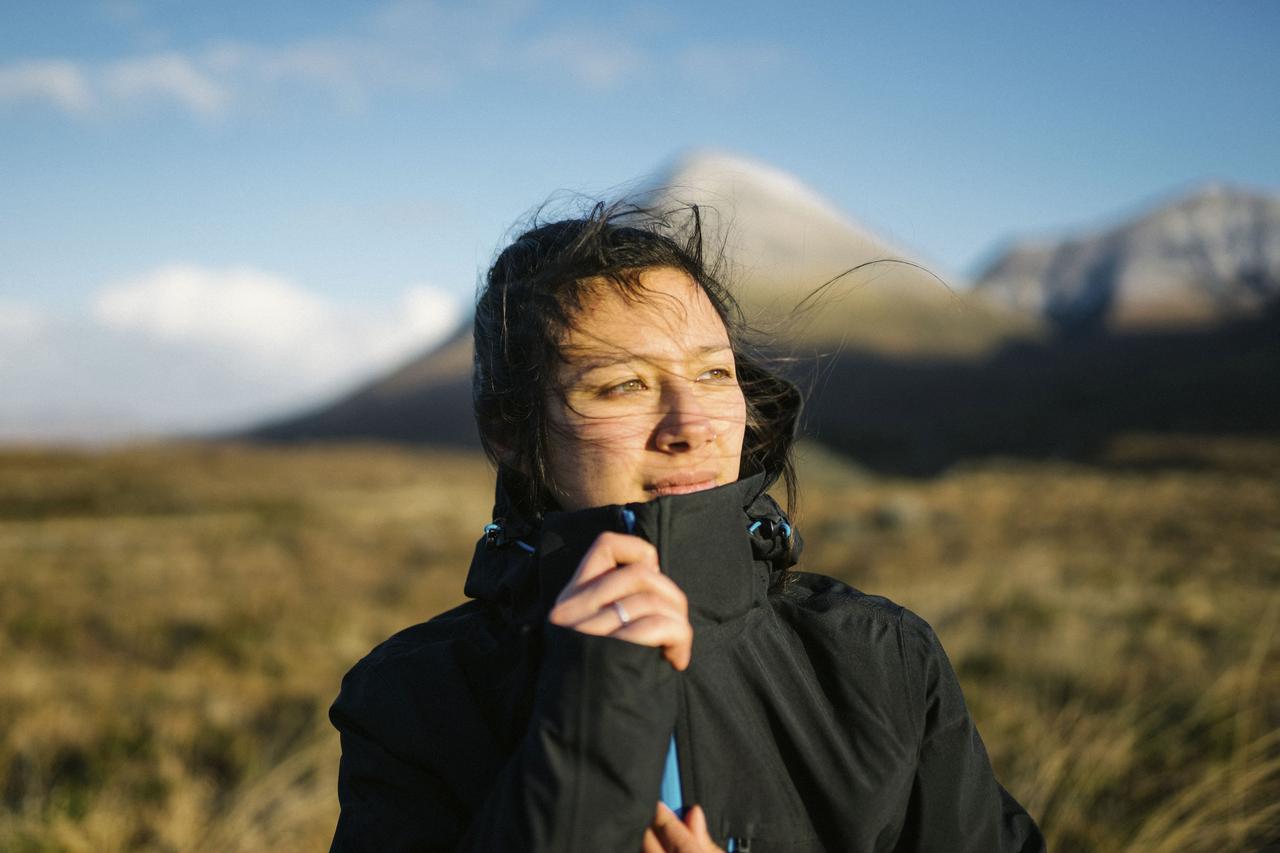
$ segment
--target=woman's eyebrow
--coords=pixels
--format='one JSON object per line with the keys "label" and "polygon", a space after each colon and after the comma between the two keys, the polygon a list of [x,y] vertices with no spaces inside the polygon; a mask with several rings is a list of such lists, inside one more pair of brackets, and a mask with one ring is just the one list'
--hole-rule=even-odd
{"label": "woman's eyebrow", "polygon": [[[635,362],[645,362],[652,363],[673,361],[669,353],[647,353],[634,350],[612,349],[607,350],[582,347],[565,350],[565,354],[576,368],[582,372],[613,366],[619,364]],[[701,346],[690,351],[684,355],[700,358],[725,352],[731,352],[733,348],[729,344],[717,343]]]}

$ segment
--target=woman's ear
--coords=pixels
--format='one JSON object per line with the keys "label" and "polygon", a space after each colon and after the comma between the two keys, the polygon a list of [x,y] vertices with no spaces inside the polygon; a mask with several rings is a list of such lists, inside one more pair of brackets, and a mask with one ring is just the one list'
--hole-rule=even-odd
{"label": "woman's ear", "polygon": [[513,447],[504,440],[490,440],[490,446],[493,453],[500,465],[507,467],[527,476],[529,472],[525,459],[513,449]]}
{"label": "woman's ear", "polygon": [[519,464],[518,454],[516,454],[506,436],[496,436],[492,434],[485,435],[482,431],[480,438],[482,447],[487,456],[497,465],[514,469],[523,472]]}

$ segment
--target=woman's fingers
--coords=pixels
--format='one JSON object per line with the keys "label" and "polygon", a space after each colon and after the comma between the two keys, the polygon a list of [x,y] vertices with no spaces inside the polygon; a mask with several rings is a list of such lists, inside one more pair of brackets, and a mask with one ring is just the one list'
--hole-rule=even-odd
{"label": "woman's fingers", "polygon": [[[579,632],[601,636],[609,636],[642,645],[662,648],[664,655],[676,669],[682,671],[688,667],[691,657],[693,630],[684,612],[673,612],[663,597],[644,594],[636,594],[621,599],[598,610],[588,618],[576,624],[568,626]],[[618,609],[619,604],[628,618],[624,625]]]}
{"label": "woman's fingers", "polygon": [[[664,804],[659,803],[654,820],[646,834],[646,845],[648,844],[648,831],[653,833],[665,853],[711,853],[715,851],[723,852],[710,837],[708,830],[704,812],[698,805],[691,808],[684,822]],[[646,853],[651,849],[645,846]]]}
{"label": "woman's fingers", "polygon": [[558,621],[579,608],[573,599],[560,604],[552,613],[551,621],[580,632],[600,636],[609,636],[641,645],[662,648],[664,657],[679,671],[686,669],[691,659],[693,631],[687,615],[687,607],[682,594],[679,607],[672,606],[669,596],[646,592],[628,595],[605,604],[580,621],[570,624]]}
{"label": "woman's fingers", "polygon": [[663,803],[659,803],[655,817],[649,829],[655,834],[665,853],[701,853],[692,834],[675,813]]}
{"label": "woman's fingers", "polygon": [[642,853],[665,853],[665,849],[652,828],[652,826],[646,829],[643,840]]}
{"label": "woman's fingers", "polygon": [[682,615],[681,611],[674,608],[666,597],[648,592],[637,592],[604,604],[579,621],[566,626],[582,632],[601,636],[608,635],[623,626],[623,615],[628,624],[655,613]]}
{"label": "woman's fingers", "polygon": [[658,572],[658,557],[656,548],[644,539],[631,535],[604,531],[597,537],[582,558],[573,576],[566,585],[561,597],[620,565],[646,565]]}
{"label": "woman's fingers", "polygon": [[612,632],[608,636],[641,645],[663,648],[663,654],[675,669],[682,671],[687,668],[691,660],[693,632],[687,618],[655,613],[630,622]]}
{"label": "woman's fingers", "polygon": [[[599,577],[571,592],[563,593],[549,615],[550,620],[555,624],[578,629],[590,633],[604,633],[579,626],[616,601],[623,600],[628,613],[632,613],[624,599],[637,594],[650,596],[659,600],[666,609],[687,615],[687,601],[683,592],[671,579],[645,566],[630,565],[618,568]],[[608,631],[617,626],[609,625]]]}
{"label": "woman's fingers", "polygon": [[676,670],[685,670],[691,661],[692,629],[688,620],[688,603],[683,591],[658,568],[656,548],[638,537],[614,533],[604,533],[597,537],[580,562],[574,575],[559,596],[547,618],[551,623],[587,634],[613,637],[641,645],[661,648],[664,656]]}
{"label": "woman's fingers", "polygon": [[710,838],[705,813],[700,806],[695,805],[690,809],[686,818],[686,825],[695,837],[709,842]]}

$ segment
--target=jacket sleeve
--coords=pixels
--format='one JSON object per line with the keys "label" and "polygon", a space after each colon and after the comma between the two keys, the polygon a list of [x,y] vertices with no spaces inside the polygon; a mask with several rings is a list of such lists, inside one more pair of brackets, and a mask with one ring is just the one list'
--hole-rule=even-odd
{"label": "jacket sleeve", "polygon": [[906,819],[897,849],[903,851],[946,851],[950,853],[1045,853],[1045,842],[1028,812],[997,782],[983,743],[966,706],[957,677],[937,637],[928,624],[907,610],[903,613],[903,630],[908,672],[914,688],[920,735],[917,767]]}
{"label": "jacket sleeve", "polygon": [[[419,702],[413,689],[367,675],[347,678],[330,715],[341,734],[343,753],[339,773],[340,816],[332,851],[460,850],[465,851],[586,851],[638,849],[657,800],[668,741],[676,716],[676,674],[657,649],[547,625],[546,653],[539,671],[532,713],[523,738],[482,797],[470,802],[456,782],[469,774],[439,757],[465,753],[466,745],[432,743],[430,737],[406,727],[399,721],[421,719],[410,704],[396,709],[397,702]],[[454,713],[475,713],[469,708],[454,708]]]}

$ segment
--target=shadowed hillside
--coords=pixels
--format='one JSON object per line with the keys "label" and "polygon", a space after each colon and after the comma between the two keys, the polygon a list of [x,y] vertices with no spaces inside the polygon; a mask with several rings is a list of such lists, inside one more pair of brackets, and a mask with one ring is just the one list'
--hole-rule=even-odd
{"label": "shadowed hillside", "polygon": [[936,359],[898,359],[853,350],[822,360],[812,380],[804,433],[855,457],[863,465],[890,473],[934,474],[964,459],[987,456],[1050,457],[1089,460],[1107,441],[1124,432],[1229,434],[1280,432],[1280,305],[1264,316],[1209,329],[1144,331],[1007,346],[982,362]]}
{"label": "shadowed hillside", "polygon": [[[1086,460],[1108,439],[1122,432],[1280,433],[1280,325],[1280,309],[1211,329],[1135,331],[1111,335],[1009,344],[984,359],[895,356],[850,348],[825,356],[798,359],[788,367],[794,379],[809,391],[803,433],[883,473],[933,474],[965,459],[987,456],[1053,457]],[[269,441],[379,439],[447,446],[478,447],[470,409],[469,360],[457,356],[470,342],[457,339],[445,350],[455,369],[439,371],[430,381],[395,384],[395,378],[314,414],[256,431],[252,437]]]}

